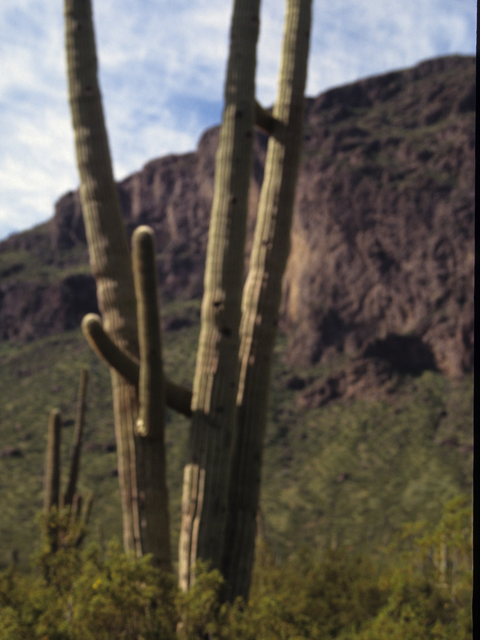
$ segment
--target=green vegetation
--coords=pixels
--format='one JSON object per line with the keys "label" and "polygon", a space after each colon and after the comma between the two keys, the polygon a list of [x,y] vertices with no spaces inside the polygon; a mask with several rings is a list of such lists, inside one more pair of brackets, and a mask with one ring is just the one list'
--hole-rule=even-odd
{"label": "green vegetation", "polygon": [[[120,638],[124,640],[179,638],[185,640],[201,638],[251,640],[304,639],[383,640],[388,637],[397,640],[467,640],[472,634],[471,610],[472,562],[471,509],[464,498],[456,498],[448,503],[437,526],[433,527],[423,523],[405,526],[382,567],[364,555],[342,549],[323,552],[302,549],[283,562],[276,561],[261,539],[257,546],[257,556],[249,602],[220,603],[224,583],[218,571],[209,572],[203,564],[197,566],[195,583],[187,594],[179,591],[172,576],[153,567],[148,556],[138,560],[123,553],[118,542],[112,541],[106,547],[94,543],[82,552],[69,536],[69,518],[55,511],[41,520],[44,533],[43,549],[34,558],[35,574],[27,579],[12,568],[0,576],[0,640],[80,640]],[[52,528],[65,543],[54,552],[50,543]]]}
{"label": "green vegetation", "polygon": [[[435,372],[424,372],[420,377],[398,377],[389,401],[336,401],[320,409],[305,410],[297,405],[298,392],[286,386],[294,374],[310,380],[331,373],[339,364],[294,370],[283,363],[286,336],[280,336],[275,352],[273,380],[265,449],[261,501],[267,543],[275,557],[285,559],[303,544],[319,550],[351,546],[370,555],[391,542],[404,523],[424,519],[437,523],[445,503],[456,495],[470,496],[472,483],[472,421],[473,381],[470,376],[456,383]],[[19,457],[0,457],[0,485],[2,493],[2,517],[0,521],[0,568],[7,567],[16,549],[22,571],[38,537],[32,520],[43,504],[42,486],[49,411],[58,406],[63,416],[61,459],[69,459],[73,435],[79,375],[84,366],[89,372],[84,441],[78,491],[86,496],[92,489],[96,493],[91,516],[91,537],[107,540],[114,535],[121,537],[121,518],[116,459],[109,372],[106,366],[92,353],[79,329],[22,346],[4,342],[0,347],[1,439],[0,452],[14,447],[22,453]],[[182,472],[187,453],[188,419],[167,411],[166,439],[173,549],[177,549],[180,515]],[[199,325],[194,325],[164,334],[164,363],[166,375],[183,385],[192,377]],[[198,301],[162,305],[164,316],[197,317]]]}

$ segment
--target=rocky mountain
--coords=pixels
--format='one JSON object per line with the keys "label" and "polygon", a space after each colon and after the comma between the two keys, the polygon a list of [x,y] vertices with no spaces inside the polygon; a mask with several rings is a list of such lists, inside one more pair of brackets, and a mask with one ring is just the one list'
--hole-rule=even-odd
{"label": "rocky mountain", "polygon": [[[392,370],[415,372],[433,368],[455,378],[473,369],[473,336],[475,85],[475,57],[452,56],[426,61],[413,68],[370,78],[331,90],[307,101],[304,147],[296,200],[291,253],[284,281],[281,326],[289,334],[288,360],[297,366],[328,362],[342,352],[353,358],[347,368],[317,387],[310,385],[302,400],[312,407],[350,389],[382,384]],[[88,260],[78,191],[60,197],[51,222],[0,243],[0,340],[24,341],[77,327],[85,313],[96,309],[94,284],[86,266]],[[129,234],[138,224],[149,224],[155,231],[158,253],[158,272],[162,299],[201,297],[218,127],[204,133],[195,152],[156,159],[117,185]],[[251,241],[268,139],[257,133],[250,201],[249,237]]]}

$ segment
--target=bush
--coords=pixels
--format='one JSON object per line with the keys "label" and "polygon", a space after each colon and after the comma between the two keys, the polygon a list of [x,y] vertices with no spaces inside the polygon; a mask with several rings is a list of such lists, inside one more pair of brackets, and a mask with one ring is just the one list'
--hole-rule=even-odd
{"label": "bush", "polygon": [[443,518],[434,529],[421,522],[405,528],[401,537],[390,553],[389,563],[380,569],[368,559],[343,550],[330,551],[317,556],[303,548],[282,565],[278,564],[265,546],[259,543],[249,602],[222,603],[223,580],[218,571],[209,571],[206,565],[198,562],[195,583],[187,595],[179,591],[174,578],[153,567],[150,557],[139,559],[124,554],[118,542],[112,541],[105,551],[95,544],[82,551],[75,542],[78,538],[65,516],[54,512],[44,519],[44,546],[35,559],[36,574],[21,577],[13,567],[0,576],[0,640],[159,640],[207,638],[211,640],[301,640],[305,639],[372,640],[466,640],[471,637],[472,549],[471,508],[462,498],[447,504]]}

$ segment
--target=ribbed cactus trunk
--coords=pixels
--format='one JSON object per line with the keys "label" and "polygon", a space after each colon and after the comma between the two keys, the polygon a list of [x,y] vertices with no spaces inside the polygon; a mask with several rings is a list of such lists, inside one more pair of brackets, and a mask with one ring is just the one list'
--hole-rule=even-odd
{"label": "ribbed cactus trunk", "polygon": [[247,599],[254,557],[256,518],[259,502],[260,483],[273,350],[278,324],[283,275],[289,251],[292,213],[303,138],[304,100],[311,19],[311,0],[287,0],[287,6],[278,93],[273,112],[275,128],[269,140],[248,276],[243,292],[240,357],[241,367],[237,402],[238,406],[237,420],[232,449],[233,453],[229,486],[227,527],[221,568],[226,579],[228,600],[240,595]]}
{"label": "ribbed cactus trunk", "polygon": [[230,51],[225,90],[225,105],[216,160],[215,183],[208,243],[201,320],[201,329],[193,390],[192,408],[193,412],[189,463],[185,469],[179,554],[179,575],[181,587],[186,590],[194,580],[194,561],[198,558],[210,560],[212,567],[220,567],[221,547],[227,506],[226,483],[230,458],[231,439],[235,417],[235,403],[238,381],[238,355],[244,256],[249,186],[252,163],[255,117],[255,85],[256,49],[259,27],[259,0],[235,0],[230,35]]}
{"label": "ribbed cactus trunk", "polygon": [[[138,356],[135,297],[129,250],[116,186],[114,181],[111,160],[97,75],[97,60],[90,0],[64,0],[69,97],[75,138],[77,161],[80,178],[80,193],[92,272],[96,281],[98,303],[102,314],[104,328],[114,342],[124,350]],[[115,425],[118,456],[118,466],[123,518],[124,545],[126,550],[141,555],[140,514],[136,471],[134,427],[138,412],[138,407],[135,387],[111,368]]]}

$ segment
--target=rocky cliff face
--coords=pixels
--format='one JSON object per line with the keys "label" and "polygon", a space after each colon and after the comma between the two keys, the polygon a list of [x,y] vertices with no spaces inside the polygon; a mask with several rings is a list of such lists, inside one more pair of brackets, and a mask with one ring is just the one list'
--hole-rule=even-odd
{"label": "rocky cliff face", "polygon": [[[410,69],[368,79],[329,91],[308,101],[303,159],[297,192],[290,258],[285,276],[281,323],[291,337],[287,357],[296,365],[327,361],[339,353],[386,361],[390,367],[408,371],[436,368],[453,377],[473,369],[474,172],[475,58],[455,56],[428,61]],[[139,223],[152,225],[157,239],[159,279],[163,299],[201,297],[218,128],[205,132],[195,153],[156,159],[118,185],[129,234]],[[86,259],[85,236],[78,193],[68,193],[56,203],[54,219],[37,230],[15,236],[0,244],[0,251],[10,259],[0,263],[0,339],[29,339],[77,326],[83,313],[96,309],[91,278],[81,274],[41,284],[34,278],[22,279],[22,251],[32,253],[45,264],[69,270]],[[257,134],[251,195],[250,238],[262,178],[267,139]],[[58,310],[47,314],[46,307]]]}

